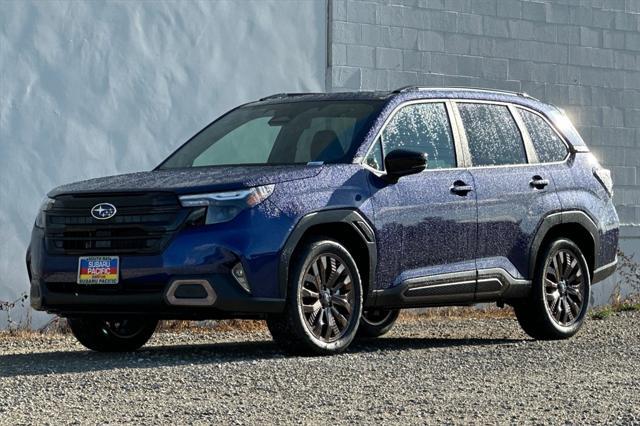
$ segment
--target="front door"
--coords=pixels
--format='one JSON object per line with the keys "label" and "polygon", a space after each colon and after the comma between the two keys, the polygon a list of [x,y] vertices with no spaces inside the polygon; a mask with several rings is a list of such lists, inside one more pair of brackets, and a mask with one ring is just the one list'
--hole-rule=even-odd
{"label": "front door", "polygon": [[[475,259],[477,227],[475,194],[472,175],[466,170],[458,167],[460,152],[456,148],[451,122],[451,105],[442,101],[411,103],[399,109],[383,130],[381,138],[365,161],[373,169],[379,169],[380,173],[372,172],[370,178],[379,254],[377,281],[378,289],[395,289],[404,306],[472,301],[475,288]],[[395,184],[386,180],[380,158],[395,149],[413,150],[427,154],[427,169],[421,173],[400,178]]]}

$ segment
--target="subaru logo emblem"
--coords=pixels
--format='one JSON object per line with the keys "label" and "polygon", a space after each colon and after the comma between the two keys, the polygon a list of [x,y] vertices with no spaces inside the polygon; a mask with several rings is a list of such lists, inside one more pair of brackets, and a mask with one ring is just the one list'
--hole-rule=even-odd
{"label": "subaru logo emblem", "polygon": [[117,210],[115,206],[109,203],[101,203],[94,206],[91,210],[91,214],[93,218],[100,220],[104,220],[112,218],[116,214]]}

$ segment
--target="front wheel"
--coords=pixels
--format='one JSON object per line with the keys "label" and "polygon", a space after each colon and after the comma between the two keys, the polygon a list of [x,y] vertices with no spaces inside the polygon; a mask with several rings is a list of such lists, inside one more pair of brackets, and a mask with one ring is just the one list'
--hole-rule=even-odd
{"label": "front wheel", "polygon": [[400,310],[369,309],[363,312],[358,332],[358,336],[365,338],[375,338],[383,335],[390,331],[400,314]]}
{"label": "front wheel", "polygon": [[514,304],[515,314],[524,331],[533,338],[543,340],[567,339],[577,333],[585,319],[590,297],[590,275],[588,265],[579,247],[570,240],[562,238],[550,243],[540,256],[532,285],[532,293],[530,298]]}
{"label": "front wheel", "polygon": [[129,319],[107,320],[88,318],[69,318],[68,322],[73,334],[82,345],[91,350],[101,352],[131,352],[136,350],[143,346],[152,336],[158,324],[158,320],[138,319]]}
{"label": "front wheel", "polygon": [[284,314],[267,318],[267,325],[275,341],[286,351],[294,353],[304,353],[331,354],[344,351],[354,339],[362,312],[362,285],[357,265],[348,251],[339,242],[325,238],[316,238],[304,245],[297,253],[289,278],[288,298]]}

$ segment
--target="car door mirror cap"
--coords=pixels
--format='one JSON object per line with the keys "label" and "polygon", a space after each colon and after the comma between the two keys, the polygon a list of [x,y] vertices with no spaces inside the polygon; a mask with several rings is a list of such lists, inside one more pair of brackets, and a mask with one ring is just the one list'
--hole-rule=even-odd
{"label": "car door mirror cap", "polygon": [[426,169],[427,165],[427,154],[403,149],[397,149],[390,152],[386,155],[384,160],[386,173],[389,180],[396,182],[400,177],[419,173]]}

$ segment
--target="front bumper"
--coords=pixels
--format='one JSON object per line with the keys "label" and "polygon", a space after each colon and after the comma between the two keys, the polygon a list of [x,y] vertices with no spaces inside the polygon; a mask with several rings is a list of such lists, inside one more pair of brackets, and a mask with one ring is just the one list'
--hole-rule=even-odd
{"label": "front bumper", "polygon": [[[120,276],[118,285],[80,285],[76,284],[78,263],[78,255],[55,255],[47,252],[44,240],[44,232],[38,228],[34,228],[27,258],[30,282],[31,305],[35,310],[45,311],[67,317],[93,315],[104,317],[143,315],[163,319],[255,318],[283,311],[285,302],[280,293],[277,275],[279,259],[276,240],[273,248],[263,246],[253,251],[247,243],[250,235],[212,229],[193,229],[180,231],[162,253],[150,255],[120,255]],[[211,303],[177,303],[167,296],[172,284],[180,280],[202,281],[209,283],[216,296]],[[244,290],[232,276],[231,269],[238,262],[242,263],[251,287],[251,294]],[[218,237],[218,243],[213,245],[214,236]]]}
{"label": "front bumper", "polygon": [[74,283],[59,283],[52,285],[39,280],[31,280],[31,306],[37,310],[45,311],[67,317],[94,315],[103,317],[144,315],[162,319],[208,319],[245,317],[249,318],[260,317],[270,313],[280,313],[284,308],[284,300],[280,299],[253,297],[237,287],[229,278],[221,275],[206,276],[186,276],[179,279],[194,280],[207,280],[215,290],[215,300],[210,306],[196,303],[179,305],[171,304],[168,299],[167,293],[176,278],[165,284],[161,283],[146,287],[144,291],[126,290],[119,286],[106,286],[99,288],[80,286]]}

